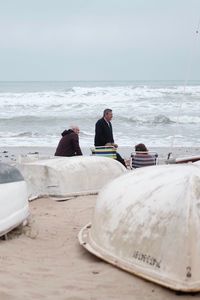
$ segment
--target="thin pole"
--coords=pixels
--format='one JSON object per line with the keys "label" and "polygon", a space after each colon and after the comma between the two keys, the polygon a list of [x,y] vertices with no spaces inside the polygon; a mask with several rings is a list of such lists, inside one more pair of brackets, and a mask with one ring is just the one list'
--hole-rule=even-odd
{"label": "thin pole", "polygon": [[[193,62],[193,57],[196,47],[198,37],[200,28],[200,17],[199,20],[197,27],[195,31],[195,37],[193,40],[193,45],[192,45],[188,61],[187,66],[187,70],[184,82],[183,95],[182,99],[186,100],[185,99],[186,93],[186,89],[188,85],[188,83],[191,73]],[[174,145],[175,137],[175,132],[177,132],[177,128],[179,124],[181,110],[182,110],[183,101],[180,101],[178,108],[178,112],[176,120],[176,124],[172,138],[171,142],[170,151],[168,155],[168,159],[169,159],[171,154],[172,154]]]}

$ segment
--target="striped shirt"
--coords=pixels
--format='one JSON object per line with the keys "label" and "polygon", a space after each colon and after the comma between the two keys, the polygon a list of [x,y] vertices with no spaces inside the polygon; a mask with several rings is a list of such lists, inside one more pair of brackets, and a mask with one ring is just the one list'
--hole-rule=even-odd
{"label": "striped shirt", "polygon": [[151,166],[156,164],[157,154],[151,155],[147,153],[136,153],[135,155],[131,155],[132,161],[132,168],[138,168],[147,166]]}

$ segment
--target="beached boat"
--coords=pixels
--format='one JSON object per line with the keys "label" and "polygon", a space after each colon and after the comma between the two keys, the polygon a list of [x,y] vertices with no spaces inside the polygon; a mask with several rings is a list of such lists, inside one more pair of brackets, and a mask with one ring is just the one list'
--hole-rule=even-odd
{"label": "beached boat", "polygon": [[104,157],[86,156],[75,156],[73,157],[56,157],[46,160],[37,160],[30,162],[22,163],[18,165],[28,185],[28,189],[29,199],[33,199],[42,196],[47,196],[45,195],[60,197],[65,197],[81,195],[86,195],[96,193],[106,184],[110,181],[123,174],[126,172],[126,168],[116,160]]}
{"label": "beached boat", "polygon": [[16,168],[4,163],[0,163],[0,207],[1,205],[0,214],[0,236],[5,234],[25,221],[29,215],[28,199],[27,190],[26,184],[23,177],[20,172]]}
{"label": "beached boat", "polygon": [[108,262],[124,270],[169,288],[176,290],[187,292],[195,292],[200,291],[200,215],[200,169],[198,163],[194,164],[153,166],[146,168],[142,168],[120,177],[114,180],[102,190],[97,199],[95,211],[91,224],[86,225],[79,233],[79,238],[80,244],[90,252]]}
{"label": "beached boat", "polygon": [[167,164],[177,164],[192,163],[199,161],[200,161],[200,155],[197,155],[193,156],[182,157],[178,158],[180,157],[173,159],[174,158],[170,159],[170,158],[167,160],[166,161]]}

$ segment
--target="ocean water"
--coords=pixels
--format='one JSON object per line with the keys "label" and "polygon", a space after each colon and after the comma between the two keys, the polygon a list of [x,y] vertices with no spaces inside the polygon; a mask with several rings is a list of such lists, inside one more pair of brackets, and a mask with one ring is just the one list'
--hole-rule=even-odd
{"label": "ocean water", "polygon": [[81,130],[80,137],[80,146],[93,146],[95,122],[102,117],[102,113],[105,108],[109,108],[113,109],[113,127],[115,142],[121,146],[132,146],[139,142],[143,142],[149,147],[156,146],[160,147],[165,146],[170,147],[173,142],[174,146],[200,146],[200,135],[199,131],[200,123],[200,82],[190,82],[184,88],[184,82],[134,81],[128,81],[124,82],[0,82],[0,136],[1,146],[43,146],[56,147],[62,131],[70,126],[75,124],[79,126]]}

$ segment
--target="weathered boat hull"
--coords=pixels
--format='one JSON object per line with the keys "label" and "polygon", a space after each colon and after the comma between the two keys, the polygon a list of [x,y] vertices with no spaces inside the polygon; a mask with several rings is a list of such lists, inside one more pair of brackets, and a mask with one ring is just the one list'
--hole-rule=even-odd
{"label": "weathered boat hull", "polygon": [[86,225],[79,233],[79,242],[90,252],[110,263],[129,272],[169,288],[176,290],[187,292],[195,292],[200,291],[200,229],[200,173],[199,166],[192,165],[158,166],[141,169],[129,174],[116,179],[101,191],[97,200],[94,215],[91,224]]}
{"label": "weathered boat hull", "polygon": [[15,168],[5,164],[0,163],[0,207],[1,205],[0,213],[0,236],[5,234],[22,223],[28,218],[29,214],[27,187],[25,182],[22,176],[19,171]]}
{"label": "weathered boat hull", "polygon": [[28,189],[29,199],[47,195],[53,196],[64,197],[80,195],[85,195],[99,192],[100,189],[107,183],[126,172],[126,168],[114,159],[88,156],[89,157],[79,156],[75,157],[58,157],[46,160],[40,160],[28,163],[20,164],[19,167],[28,185]]}

